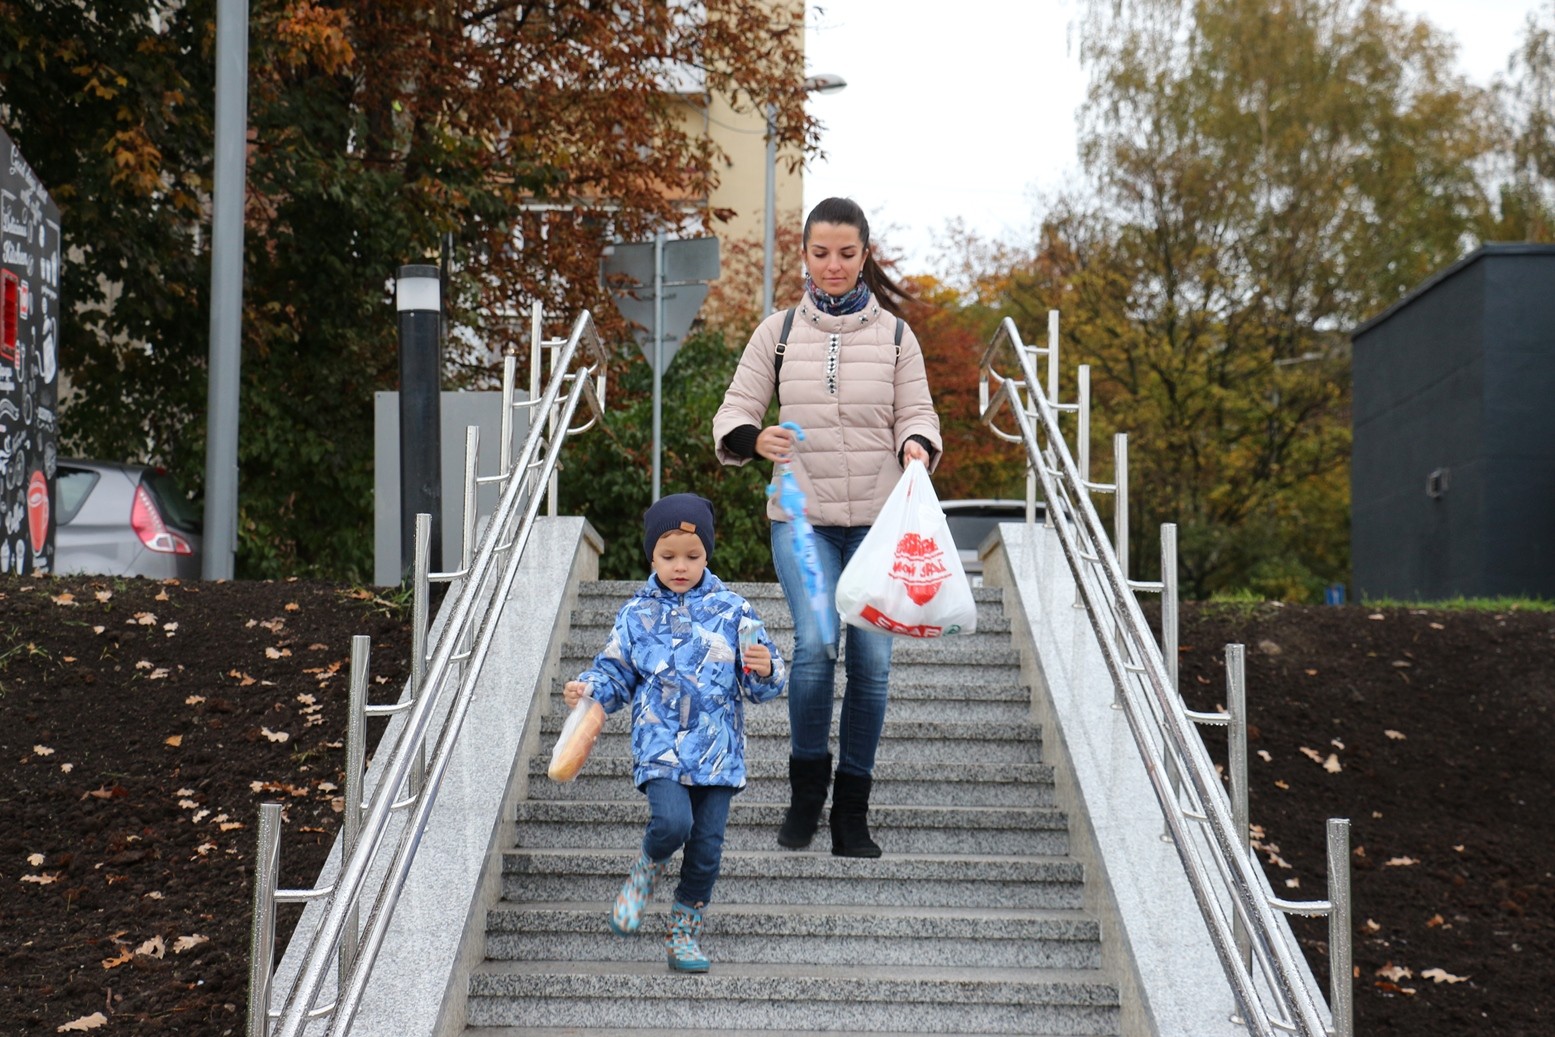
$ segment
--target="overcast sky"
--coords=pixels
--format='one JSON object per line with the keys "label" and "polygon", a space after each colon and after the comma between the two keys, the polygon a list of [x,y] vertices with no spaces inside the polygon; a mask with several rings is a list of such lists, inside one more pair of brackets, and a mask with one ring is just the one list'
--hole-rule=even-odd
{"label": "overcast sky", "polygon": [[[1038,196],[1079,180],[1075,149],[1075,112],[1083,98],[1085,79],[1076,57],[1076,25],[1084,0],[960,0],[950,5],[914,0],[822,0],[808,9],[807,73],[839,73],[849,84],[842,92],[811,97],[809,110],[824,123],[823,158],[814,162],[804,175],[806,208],[828,195],[850,195],[867,210],[874,235],[924,270],[949,219],[960,217],[986,238],[1023,239],[1038,217]],[[1502,70],[1528,13],[1538,6],[1537,0],[1398,0],[1400,9],[1422,15],[1458,40],[1463,71],[1482,84]]]}

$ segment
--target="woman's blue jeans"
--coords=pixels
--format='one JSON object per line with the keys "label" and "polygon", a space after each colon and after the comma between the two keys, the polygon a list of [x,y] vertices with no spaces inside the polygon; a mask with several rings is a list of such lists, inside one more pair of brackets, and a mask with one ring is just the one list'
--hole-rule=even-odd
{"label": "woman's blue jeans", "polygon": [[[799,560],[793,547],[792,523],[774,522],[770,540],[777,574],[795,623],[796,641],[789,671],[788,690],[792,756],[797,759],[822,759],[828,752],[835,690],[836,640],[824,641],[806,592]],[[860,776],[871,775],[886,711],[892,636],[846,624],[845,685],[838,734],[837,771]],[[828,602],[835,602],[836,582],[868,531],[868,527],[813,526]]]}
{"label": "woman's blue jeans", "polygon": [[648,780],[643,787],[649,801],[650,817],[641,849],[651,861],[663,862],[684,846],[675,899],[694,908],[710,903],[712,890],[719,874],[725,831],[731,800],[737,790],[727,786],[687,786],[667,777]]}

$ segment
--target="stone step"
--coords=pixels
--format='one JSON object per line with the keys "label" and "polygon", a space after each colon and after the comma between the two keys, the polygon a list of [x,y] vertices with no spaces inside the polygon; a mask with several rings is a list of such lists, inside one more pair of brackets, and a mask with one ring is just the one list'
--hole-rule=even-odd
{"label": "stone step", "polygon": [[[591,1027],[586,1030],[567,1027],[483,1027],[469,1027],[464,1031],[467,1037],[579,1037],[585,1033],[588,1037],[729,1037],[730,1031],[723,1029],[675,1028],[671,1029],[652,1027],[632,1028]],[[814,1037],[816,1030],[763,1029],[759,1037]],[[871,1037],[943,1037],[923,1032],[874,1031]],[[1082,1037],[1076,1034],[1061,1035],[1045,1035],[1045,1037]]]}
{"label": "stone step", "polygon": [[[617,608],[642,587],[646,579],[646,573],[644,579],[633,581],[611,580],[581,581],[578,586],[577,607],[604,607]],[[774,581],[745,581],[726,582],[726,586],[760,608],[769,603],[776,608],[787,611],[786,600],[778,583]],[[1000,587],[972,587],[972,595],[980,613],[986,608],[1002,609],[1004,593]]]}
{"label": "stone step", "polygon": [[[888,715],[898,720],[939,720],[954,719],[966,722],[1019,722],[1027,719],[1030,710],[1031,692],[1021,679],[1018,667],[959,668],[948,683],[924,679],[922,664],[906,667],[894,666],[890,678]],[[591,656],[563,660],[564,667],[551,683],[552,710],[564,713],[562,694],[565,683],[574,679],[593,663]],[[841,703],[846,681],[846,674],[839,668],[835,678],[834,702]]]}
{"label": "stone step", "polygon": [[[877,761],[915,761],[996,773],[1000,767],[1011,764],[1040,762],[1041,726],[1024,721],[1013,723],[969,723],[894,719],[889,710],[877,751]],[[747,707],[745,713],[747,758],[787,759],[790,751],[788,711],[781,700]],[[623,709],[609,716],[590,756],[631,757],[629,718]],[[566,718],[554,713],[541,717],[539,745],[547,761]]]}
{"label": "stone step", "polygon": [[[1059,855],[1069,852],[1067,816],[1055,808],[996,808],[871,805],[869,816],[870,833],[887,853],[982,854],[1026,854]],[[639,846],[648,817],[646,798],[638,802],[600,801],[565,802],[525,801],[517,805],[515,840],[518,846],[559,848],[582,846],[627,849]],[[727,850],[771,849],[786,806],[771,802],[742,803],[737,799],[731,807],[724,844]]]}
{"label": "stone step", "polygon": [[[926,806],[1027,807],[1055,807],[1052,766],[1038,763],[1007,764],[995,769],[978,770],[910,760],[878,762],[872,777],[871,805],[917,804]],[[529,798],[533,800],[640,800],[641,794],[632,783],[633,761],[624,752],[613,756],[597,746],[579,775],[572,782],[554,782],[547,777],[549,752],[532,757],[529,762]],[[788,757],[762,757],[747,760],[748,786],[740,795],[740,802],[788,802]]]}
{"label": "stone step", "polygon": [[[980,634],[931,639],[897,638],[892,647],[892,670],[915,664],[926,664],[941,667],[953,666],[972,669],[981,673],[985,668],[1018,667],[1020,662],[1019,652],[1012,646],[1008,633],[984,635]],[[571,628],[560,652],[561,673],[575,673],[587,666],[607,644],[610,628]],[[784,660],[791,658],[793,653],[792,632],[777,631],[772,638]],[[839,669],[846,652],[839,659]]]}
{"label": "stone step", "polygon": [[471,978],[468,1018],[473,1026],[626,1027],[643,1020],[660,1027],[704,1026],[715,1018],[726,1032],[780,1028],[875,1032],[910,1031],[950,1034],[1117,1034],[1120,1011],[1116,989],[1092,970],[920,969],[890,966],[715,964],[710,973],[695,977],[673,974],[661,962],[486,962]]}
{"label": "stone step", "polygon": [[[627,599],[605,599],[601,597],[581,600],[572,613],[571,626],[574,631],[585,630],[602,640],[609,632],[621,607]],[[997,604],[983,604],[978,609],[977,627],[975,633],[950,635],[946,640],[972,638],[984,635],[999,635],[1008,636],[1011,630],[1011,619]],[[779,598],[776,603],[766,600],[752,600],[751,604],[769,631],[775,634],[782,633],[791,637],[794,626],[791,613]],[[913,639],[901,638],[905,642]]]}
{"label": "stone step", "polygon": [[[715,892],[719,902],[748,904],[870,905],[880,907],[925,907],[1002,908],[1011,910],[1072,909],[1082,907],[1084,870],[1077,861],[1052,855],[1011,856],[962,853],[951,855],[895,853],[873,860],[832,857],[829,852],[829,834],[823,829],[808,850],[794,851],[771,847],[758,850],[725,849]],[[503,853],[503,897],[513,903],[579,900],[604,903],[612,901],[640,847],[640,834],[636,843],[615,850],[524,847]],[[678,855],[670,862],[666,883],[678,874]]]}
{"label": "stone step", "polygon": [[[583,1033],[590,1037],[729,1037],[730,1031],[723,1029],[675,1028],[671,1029],[653,1027],[628,1028],[590,1027],[586,1031],[568,1027],[483,1027],[469,1027],[464,1031],[467,1037],[580,1037]],[[816,1030],[763,1029],[759,1037],[814,1037]],[[922,1032],[873,1031],[873,1037],[942,1037]],[[1081,1037],[1081,1035],[1047,1035],[1047,1037]]]}
{"label": "stone step", "polygon": [[[823,905],[743,905],[718,897],[707,911],[702,947],[709,957],[721,963],[880,965],[951,967],[1092,969],[1100,965],[1099,924],[1079,911],[1025,911],[954,908],[893,908]],[[503,903],[487,917],[487,956],[493,960],[661,961],[674,884],[665,882],[645,912],[638,938],[623,939],[612,934],[607,924],[613,901]]]}

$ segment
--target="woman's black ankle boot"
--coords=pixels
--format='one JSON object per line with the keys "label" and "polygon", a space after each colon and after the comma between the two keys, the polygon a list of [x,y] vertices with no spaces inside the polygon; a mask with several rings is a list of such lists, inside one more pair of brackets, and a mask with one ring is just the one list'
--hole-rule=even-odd
{"label": "woman's black ankle boot", "polygon": [[833,842],[832,853],[837,856],[864,858],[877,858],[881,856],[882,848],[871,839],[867,822],[868,809],[872,780],[869,775],[854,775],[838,771],[836,775],[830,821]]}
{"label": "woman's black ankle boot", "polygon": [[780,828],[777,839],[780,846],[791,849],[801,849],[810,844],[818,827],[821,812],[825,805],[830,782],[832,758],[829,754],[822,758],[811,760],[790,757],[789,766],[791,789],[791,802]]}

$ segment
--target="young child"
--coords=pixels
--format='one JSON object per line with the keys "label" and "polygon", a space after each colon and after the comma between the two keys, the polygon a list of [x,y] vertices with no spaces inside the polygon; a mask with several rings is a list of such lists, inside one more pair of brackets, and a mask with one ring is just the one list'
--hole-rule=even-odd
{"label": "young child", "polygon": [[[570,710],[584,694],[591,696],[608,712],[631,705],[634,782],[648,797],[650,817],[640,851],[616,900],[609,926],[619,935],[634,933],[667,860],[681,847],[684,851],[666,942],[669,968],[682,972],[707,972],[710,963],[699,947],[703,913],[717,878],[730,801],[746,782],[743,697],[759,703],[780,695],[786,683],[786,667],[746,599],[726,587],[707,567],[715,544],[711,502],[695,494],[676,494],[659,499],[646,511],[644,545],[654,574],[618,612],[609,641],[590,668],[565,685],[564,698]],[[741,633],[754,627],[754,641],[741,651]]]}

